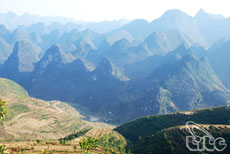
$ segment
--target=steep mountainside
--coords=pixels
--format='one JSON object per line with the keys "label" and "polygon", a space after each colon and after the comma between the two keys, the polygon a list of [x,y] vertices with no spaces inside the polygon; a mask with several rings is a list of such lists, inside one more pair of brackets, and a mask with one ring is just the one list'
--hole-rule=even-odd
{"label": "steep mountainside", "polygon": [[181,59],[184,56],[192,54],[200,58],[208,55],[208,53],[203,47],[198,44],[194,44],[190,49],[186,43],[182,43],[175,49],[169,52],[165,56],[160,54],[156,54],[147,58],[143,60],[128,64],[124,66],[124,71],[127,76],[132,79],[142,78],[146,76],[156,69],[163,65],[163,64],[171,62],[174,62]]}
{"label": "steep mountainside", "polygon": [[1,70],[1,76],[6,78],[11,79],[20,83],[23,84],[23,79],[24,81],[28,74],[28,73],[33,72],[35,63],[39,61],[39,54],[41,53],[41,49],[30,41],[17,41],[14,46],[14,47],[13,51],[9,57],[5,62]]}
{"label": "steep mountainside", "polygon": [[25,27],[19,27],[17,28],[12,32],[7,35],[6,38],[7,43],[8,43],[13,46],[17,41],[30,40],[30,36],[28,32],[23,28]]}
{"label": "steep mountainside", "polygon": [[[109,58],[103,58],[97,66],[95,70],[90,71],[83,60],[77,59],[71,62],[70,60],[72,56],[65,53],[57,46],[51,47],[37,64],[31,78],[27,83],[31,83],[27,88],[30,94],[35,97],[47,100],[57,100],[66,101],[74,105],[79,105],[94,113],[106,118],[106,121],[117,123],[122,123],[142,116],[156,114],[162,114],[181,110],[185,110],[222,105],[228,103],[230,95],[229,91],[222,83],[215,74],[206,58],[197,58],[190,54],[197,53],[190,49],[183,44],[164,56],[157,56],[149,60],[154,60],[149,67],[145,70],[144,75],[135,80],[129,80],[112,62]],[[118,46],[126,47],[127,40],[124,39],[114,44],[114,50]]]}
{"label": "steep mountainside", "polygon": [[230,25],[229,19],[225,18],[221,15],[217,15],[206,13],[202,8],[196,15],[194,18],[202,36],[211,44],[214,43],[220,39],[224,38],[229,39],[230,31],[229,27]]}
{"label": "steep mountainside", "polygon": [[130,57],[129,56],[127,51],[131,46],[132,48],[132,44],[125,38],[124,38],[120,40],[115,42],[115,43],[102,54],[103,56],[108,57],[112,60],[112,62],[118,66],[120,66],[128,62]]}
{"label": "steep mountainside", "polygon": [[144,60],[149,57],[155,55],[165,55],[169,52],[175,49],[184,42],[189,48],[193,43],[192,40],[184,34],[183,33],[178,31],[179,30],[168,30],[170,31],[162,32],[157,32],[159,31],[154,32],[147,37],[144,41],[136,45],[132,44],[126,39],[122,39],[116,42],[101,55],[106,56],[108,56],[116,65],[121,66],[137,62]]}
{"label": "steep mountainside", "polygon": [[115,98],[117,92],[122,85],[127,79],[114,65],[108,58],[103,58],[97,67],[94,71],[89,71],[86,66],[84,62],[80,59],[74,60],[73,62],[65,64],[58,60],[58,65],[54,63],[54,58],[45,59],[46,55],[38,64],[33,73],[31,80],[32,82],[29,88],[29,92],[32,96],[48,100],[60,100],[69,102],[75,104],[79,104],[96,113],[100,113],[101,111],[105,111],[109,109],[110,100]]}
{"label": "steep mountainside", "polygon": [[170,51],[174,50],[176,48],[181,44],[185,42],[186,44],[190,46],[192,45],[192,41],[187,37],[183,36],[183,35],[186,35],[181,33],[177,30],[170,30],[166,32],[155,32],[150,35],[146,38],[145,42],[147,45],[149,49],[152,53],[162,54],[166,54]]}
{"label": "steep mountainside", "polygon": [[225,85],[226,87],[230,88],[230,83],[229,79],[230,75],[230,70],[226,67],[230,66],[229,55],[230,57],[230,41],[227,41],[227,42],[222,45],[221,45],[212,51],[209,56],[209,59],[214,70],[218,76],[222,81]]}
{"label": "steep mountainside", "polygon": [[0,37],[0,65],[3,65],[4,63],[10,55],[12,51],[11,47],[5,40]]}
{"label": "steep mountainside", "polygon": [[0,25],[0,37],[4,39],[7,39],[9,32],[9,31],[6,27],[5,25]]}
{"label": "steep mountainside", "polygon": [[130,81],[129,85],[125,90],[123,95],[121,95],[124,100],[128,99],[130,104],[128,110],[124,112],[128,113],[123,120],[126,118],[134,119],[144,115],[163,114],[175,111],[182,110],[188,110],[198,108],[208,107],[227,104],[229,101],[229,91],[222,83],[217,77],[212,69],[209,64],[206,58],[198,59],[191,55],[187,55],[179,60],[170,62],[163,65],[144,78],[136,81]]}
{"label": "steep mountainside", "polygon": [[[67,99],[72,97],[69,93],[74,85],[72,81],[75,80],[84,78],[84,74],[88,71],[87,70],[81,60],[77,60],[73,61],[74,59],[72,56],[65,53],[61,50],[59,46],[55,45],[48,49],[46,53],[43,57],[37,64],[35,68],[35,69],[31,75],[31,80],[30,78],[31,84],[27,87],[29,90],[29,92],[32,96],[48,100],[67,100]],[[64,92],[68,90],[68,93]],[[66,95],[68,96],[64,97],[62,97]]]}
{"label": "steep mountainside", "polygon": [[97,49],[96,48],[94,44],[88,39],[81,39],[83,40],[79,40],[74,43],[74,44],[76,47],[76,49],[72,51],[72,55],[77,58],[83,58],[87,57],[90,53],[91,52],[95,52],[93,51]]}

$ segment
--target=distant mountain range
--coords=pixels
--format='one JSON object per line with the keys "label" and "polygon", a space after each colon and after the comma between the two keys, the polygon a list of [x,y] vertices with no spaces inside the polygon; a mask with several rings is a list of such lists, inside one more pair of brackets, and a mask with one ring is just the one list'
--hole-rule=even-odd
{"label": "distant mountain range", "polygon": [[[0,26],[0,76],[13,80],[25,88],[31,97],[47,100],[57,100],[66,102],[75,107],[80,107],[88,113],[93,114],[101,121],[119,124],[147,115],[164,114],[179,111],[225,105],[230,103],[230,89],[229,77],[230,73],[227,67],[229,63],[228,57],[229,53],[229,19],[224,17],[207,13],[203,10],[199,11],[194,18],[179,10],[168,10],[160,18],[150,22],[140,19],[129,22],[122,21],[94,23],[69,23],[69,18],[64,25],[60,18],[51,19],[36,16],[33,21],[31,15],[17,16],[11,13],[0,16],[1,22],[5,24]],[[26,18],[29,25],[18,26],[11,30],[6,27],[13,23],[20,25],[19,18],[22,22]],[[60,20],[60,23],[52,23],[56,20]]]}
{"label": "distant mountain range", "polygon": [[[116,29],[129,22],[128,20],[124,19],[117,20],[111,21],[91,22],[83,21],[77,21],[76,19],[58,16],[55,17],[49,16],[30,15],[31,14],[26,13],[20,16],[19,16],[12,12],[9,12],[4,14],[0,14],[0,24],[6,25],[9,29],[14,29],[18,27],[19,26],[30,26],[27,28],[31,31],[37,29],[41,30],[41,29],[45,30],[52,29],[61,28],[63,29],[62,25],[65,25],[66,30],[67,29],[71,29],[75,28],[79,30],[88,29],[90,29],[100,33],[104,33]],[[44,25],[50,25],[48,28]]]}

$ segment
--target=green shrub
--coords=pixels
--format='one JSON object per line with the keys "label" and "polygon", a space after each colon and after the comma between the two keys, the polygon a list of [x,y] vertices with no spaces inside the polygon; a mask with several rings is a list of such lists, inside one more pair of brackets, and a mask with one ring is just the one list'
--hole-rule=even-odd
{"label": "green shrub", "polygon": [[74,151],[76,151],[77,147],[78,146],[74,145],[73,146]]}
{"label": "green shrub", "polygon": [[95,148],[99,147],[98,146],[98,140],[94,139],[90,137],[86,138],[88,139],[84,139],[79,142],[80,147],[82,152],[82,154],[88,154],[89,151],[94,149]]}
{"label": "green shrub", "polygon": [[64,140],[64,141],[68,141],[72,140],[76,138],[78,138],[82,136],[87,133],[90,129],[91,128],[85,128],[75,133],[69,135],[63,138],[59,139],[59,141]]}
{"label": "green shrub", "polygon": [[6,102],[2,100],[0,100],[0,120],[4,118],[7,113],[7,109],[8,110],[6,106]]}
{"label": "green shrub", "polygon": [[8,150],[5,145],[0,145],[0,154],[8,154],[9,153]]}
{"label": "green shrub", "polygon": [[60,139],[60,144],[65,145],[66,143],[66,141],[62,139],[61,141]]}

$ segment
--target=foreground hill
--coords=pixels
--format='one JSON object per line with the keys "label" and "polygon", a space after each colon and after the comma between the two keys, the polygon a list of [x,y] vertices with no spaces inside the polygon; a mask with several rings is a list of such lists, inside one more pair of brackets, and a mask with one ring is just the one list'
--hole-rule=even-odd
{"label": "foreground hill", "polygon": [[[183,112],[179,112],[166,115],[161,115],[144,117],[134,121],[130,122],[112,130],[108,128],[97,127],[91,128],[86,128],[60,139],[63,143],[57,141],[59,140],[32,142],[34,141],[26,142],[3,142],[11,152],[20,152],[20,150],[29,153],[41,153],[41,151],[45,149],[49,152],[56,154],[61,153],[81,153],[81,151],[79,143],[84,140],[90,137],[97,140],[99,147],[94,149],[89,152],[100,152],[104,154],[124,154],[130,149],[133,154],[151,154],[155,153],[164,154],[166,153],[171,154],[181,153],[186,154],[198,153],[196,152],[190,152],[186,147],[186,136],[190,135],[185,126],[184,126],[187,121],[193,121],[201,126],[215,138],[220,137],[224,138],[228,146],[230,143],[230,127],[229,123],[230,117],[230,106],[219,107],[206,109]],[[227,147],[221,154],[225,154],[229,153],[230,149],[229,147]],[[202,136],[198,130],[194,131]],[[189,128],[193,126],[194,125],[190,125]]]}
{"label": "foreground hill", "polygon": [[[4,144],[8,149],[8,151],[12,154],[24,153],[29,154],[40,154],[45,153],[45,150],[47,153],[58,154],[65,154],[69,153],[76,154],[82,154],[84,150],[80,145],[84,141],[91,141],[96,143],[98,147],[89,147],[88,152],[86,149],[85,153],[97,154],[101,153],[102,154],[126,154],[125,145],[126,147],[127,143],[123,136],[113,130],[108,128],[96,127],[95,128],[88,130],[81,131],[75,134],[72,134],[68,136],[63,139],[57,140],[44,140],[30,141],[8,142],[0,142],[0,144]],[[84,142],[86,146],[89,145],[87,142]]]}
{"label": "foreground hill", "polygon": [[6,100],[9,111],[4,121],[0,125],[1,132],[0,133],[0,140],[25,140],[48,139],[58,139],[76,131],[80,130],[84,128],[90,128],[95,125],[95,124],[82,120],[83,116],[72,107],[62,102],[56,101],[47,102],[37,99],[29,97],[26,91],[21,87],[17,84],[12,81],[6,79],[0,78],[0,99]]}
{"label": "foreground hill", "polygon": [[[170,114],[165,115],[149,116],[141,118],[131,122],[125,124],[119,127],[115,128],[115,130],[123,135],[128,141],[128,145],[131,149],[134,154],[146,153],[144,154],[153,153],[192,153],[187,150],[186,146],[185,137],[190,134],[185,130],[185,125],[187,121],[193,121],[203,126],[215,137],[223,137],[229,146],[230,128],[229,130],[230,109],[227,105],[223,107],[218,107],[206,109],[197,110],[185,112],[178,112]],[[230,149],[228,148],[222,153],[228,153]]]}
{"label": "foreground hill", "polygon": [[[163,130],[158,132],[152,136],[146,138],[139,143],[133,147],[133,153],[138,154],[142,153],[145,154],[155,153],[159,154],[163,154],[167,153],[171,154],[176,153],[190,154],[199,153],[197,152],[193,152],[186,148],[186,136],[191,136],[191,134],[187,131],[185,126],[178,126],[173,128],[165,129]],[[209,132],[211,132],[214,137],[219,138],[217,137],[222,137],[224,138],[227,145],[229,145],[230,141],[229,139],[230,133],[230,125],[200,125],[204,128]],[[208,153],[213,153],[228,154],[230,150],[230,148],[226,147],[225,151],[220,152],[214,151],[216,152],[210,152]]]}

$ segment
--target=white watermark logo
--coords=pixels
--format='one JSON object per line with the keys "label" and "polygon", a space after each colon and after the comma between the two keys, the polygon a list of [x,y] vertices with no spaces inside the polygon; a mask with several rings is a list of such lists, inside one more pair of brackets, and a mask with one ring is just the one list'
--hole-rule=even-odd
{"label": "white watermark logo", "polygon": [[[191,151],[203,152],[205,151],[209,152],[218,151],[216,152],[224,151],[227,146],[227,145],[224,138],[218,137],[219,138],[214,138],[210,133],[201,126],[192,121],[190,121],[186,123],[186,127],[187,131],[192,135],[190,136],[186,136],[186,147]],[[202,138],[201,136],[202,133]],[[200,135],[197,135],[198,134]]]}

